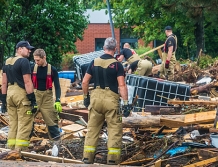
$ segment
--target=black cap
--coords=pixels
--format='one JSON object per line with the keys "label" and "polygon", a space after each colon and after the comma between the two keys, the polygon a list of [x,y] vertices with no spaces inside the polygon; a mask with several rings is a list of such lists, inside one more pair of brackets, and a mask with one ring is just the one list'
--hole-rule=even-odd
{"label": "black cap", "polygon": [[16,48],[16,49],[20,47],[27,47],[25,48],[32,50],[30,49],[34,49],[34,47],[30,45],[28,41],[21,41],[17,43]]}
{"label": "black cap", "polygon": [[166,25],[165,30],[172,30],[172,27],[171,26],[167,26]]}

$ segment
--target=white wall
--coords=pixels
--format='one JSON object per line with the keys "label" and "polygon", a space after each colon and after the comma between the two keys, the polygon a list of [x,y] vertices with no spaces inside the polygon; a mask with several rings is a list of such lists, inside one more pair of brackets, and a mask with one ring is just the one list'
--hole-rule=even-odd
{"label": "white wall", "polygon": [[90,23],[107,23],[111,22],[109,20],[109,14],[106,15],[105,13],[106,9],[104,9],[92,11],[92,9],[87,9],[86,13],[85,14],[86,16],[89,15],[89,19]]}

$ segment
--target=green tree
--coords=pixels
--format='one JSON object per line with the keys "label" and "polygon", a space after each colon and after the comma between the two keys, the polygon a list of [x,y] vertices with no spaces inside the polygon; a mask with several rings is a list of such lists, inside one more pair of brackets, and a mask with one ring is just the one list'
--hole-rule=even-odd
{"label": "green tree", "polygon": [[37,48],[41,48],[45,50],[47,54],[47,58],[50,63],[58,68],[59,68],[62,60],[62,55],[68,52],[77,52],[75,43],[78,39],[82,40],[83,34],[85,29],[87,28],[88,20],[86,16],[84,16],[85,8],[80,2],[80,0],[30,0],[25,1],[21,0],[9,0],[4,17],[3,21],[1,21],[1,33],[1,42],[4,46],[1,56],[3,56],[6,58],[13,55],[15,51],[14,47],[17,42],[21,40],[28,40],[31,44]]}
{"label": "green tree", "polygon": [[[178,53],[191,56],[193,55],[192,51],[195,50],[194,55],[198,55],[200,49],[205,50],[205,42],[209,41],[208,40],[209,34],[214,31],[217,32],[217,12],[218,0],[196,0],[192,1],[188,0],[143,0],[145,1],[137,0],[110,0],[111,5],[113,9],[112,12],[114,15],[113,20],[116,27],[128,29],[132,29],[134,34],[143,39],[147,43],[148,43],[154,40],[158,40],[165,41],[165,35],[163,30],[166,25],[171,25],[175,34],[179,36],[179,42],[180,46],[178,49]],[[213,47],[206,50],[210,52]],[[107,4],[103,0],[102,3]],[[206,47],[208,44],[206,43]]]}

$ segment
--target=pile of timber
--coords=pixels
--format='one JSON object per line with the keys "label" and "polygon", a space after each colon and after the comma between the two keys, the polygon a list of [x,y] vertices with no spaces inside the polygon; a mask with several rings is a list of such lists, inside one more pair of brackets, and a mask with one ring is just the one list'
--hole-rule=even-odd
{"label": "pile of timber", "polygon": [[[197,166],[216,163],[218,154],[217,155],[218,150],[210,145],[205,148],[190,150],[171,157],[166,152],[181,145],[185,142],[192,143],[200,142],[199,144],[204,145],[201,140],[209,142],[210,138],[209,137],[210,133],[217,133],[218,130],[214,128],[214,120],[216,116],[216,111],[214,107],[217,104],[216,101],[190,100],[191,101],[168,100],[169,106],[148,106],[139,113],[131,113],[131,117],[123,118],[123,132],[124,136],[123,140],[122,159],[121,165],[138,165],[162,167],[163,166],[176,166],[180,165],[187,166]],[[60,115],[60,127],[64,133],[61,137],[62,141],[59,145],[60,149],[58,157],[51,156],[52,143],[47,136],[47,130],[42,118],[40,116],[36,117],[34,130],[35,136],[31,138],[31,145],[30,150],[26,152],[21,152],[22,156],[23,157],[30,162],[33,161],[40,161],[45,162],[52,161],[58,163],[82,163],[83,144],[85,135],[87,131],[88,111],[84,106],[79,106],[76,102],[82,101],[82,95],[74,96],[62,97],[61,101],[63,105],[63,111]],[[101,138],[96,155],[95,162],[100,163],[106,163],[107,147],[107,127],[103,127],[102,132],[99,137]],[[185,106],[212,106],[209,111],[189,113],[181,109]],[[2,159],[8,159],[13,158],[17,159],[15,153],[2,148]],[[194,140],[190,138],[190,134],[193,130],[208,131],[207,135],[200,135],[200,137]],[[8,125],[7,115],[3,114],[0,117],[0,122],[6,126]],[[186,134],[181,135],[181,130],[185,130]],[[160,139],[159,135],[165,135]]]}

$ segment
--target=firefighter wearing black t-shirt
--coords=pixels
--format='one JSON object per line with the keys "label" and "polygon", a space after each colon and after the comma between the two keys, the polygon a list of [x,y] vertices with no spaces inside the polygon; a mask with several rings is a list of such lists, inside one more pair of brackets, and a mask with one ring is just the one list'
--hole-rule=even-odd
{"label": "firefighter wearing black t-shirt", "polygon": [[[60,131],[58,125],[58,117],[57,112],[61,112],[62,110],[60,99],[61,92],[58,74],[56,68],[47,63],[46,58],[46,54],[44,50],[42,49],[36,49],[33,54],[36,65],[32,66],[32,77],[36,99],[38,107],[38,111],[40,111],[47,127],[48,128],[49,136],[51,139],[58,140],[60,137]],[[52,83],[54,82],[56,100],[54,104],[52,89]]]}
{"label": "firefighter wearing black t-shirt", "polygon": [[27,149],[29,145],[29,141],[31,133],[33,126],[33,122],[34,118],[32,113],[33,109],[36,104],[35,96],[33,92],[33,84],[31,80],[31,70],[29,61],[27,58],[34,47],[30,46],[29,42],[25,41],[19,41],[16,46],[16,52],[15,57],[11,57],[7,59],[4,67],[3,67],[2,90],[2,98],[1,96],[2,104],[2,111],[5,112],[7,108],[9,119],[9,130],[7,143],[7,147],[11,149],[22,150]]}
{"label": "firefighter wearing black t-shirt", "polygon": [[[99,135],[105,120],[106,120],[107,124],[108,134],[108,143],[107,145],[108,149],[107,164],[118,164],[120,161],[121,150],[122,144],[122,114],[119,110],[119,104],[120,94],[123,99],[124,103],[123,110],[123,114],[125,117],[129,116],[131,108],[128,102],[128,96],[127,87],[125,83],[124,76],[124,69],[121,63],[119,62],[113,57],[116,50],[116,40],[110,37],[105,40],[104,44],[104,48],[105,54],[95,59],[91,62],[83,79],[82,86],[83,91],[84,95],[84,104],[89,110],[88,130],[85,139],[83,159],[84,163],[94,163],[94,157],[98,141]],[[94,80],[94,89],[91,93],[90,98],[88,91],[89,82],[93,76]]]}
{"label": "firefighter wearing black t-shirt", "polygon": [[124,58],[125,58],[129,65],[128,72],[128,73],[132,74],[130,73],[135,73],[135,74],[143,76],[147,76],[151,74],[152,68],[152,64],[149,60],[145,59],[146,60],[141,60],[139,56],[137,54],[133,54],[133,52],[128,48],[124,48],[120,53],[120,55],[117,60],[121,62],[122,62]]}
{"label": "firefighter wearing black t-shirt", "polygon": [[175,54],[177,47],[177,38],[172,32],[172,28],[171,26],[167,26],[166,28],[165,26],[165,33],[167,37],[167,38],[164,45],[164,51],[162,55],[162,63],[160,69],[160,78],[167,79],[171,81],[174,81],[174,67],[176,63],[176,59]]}

